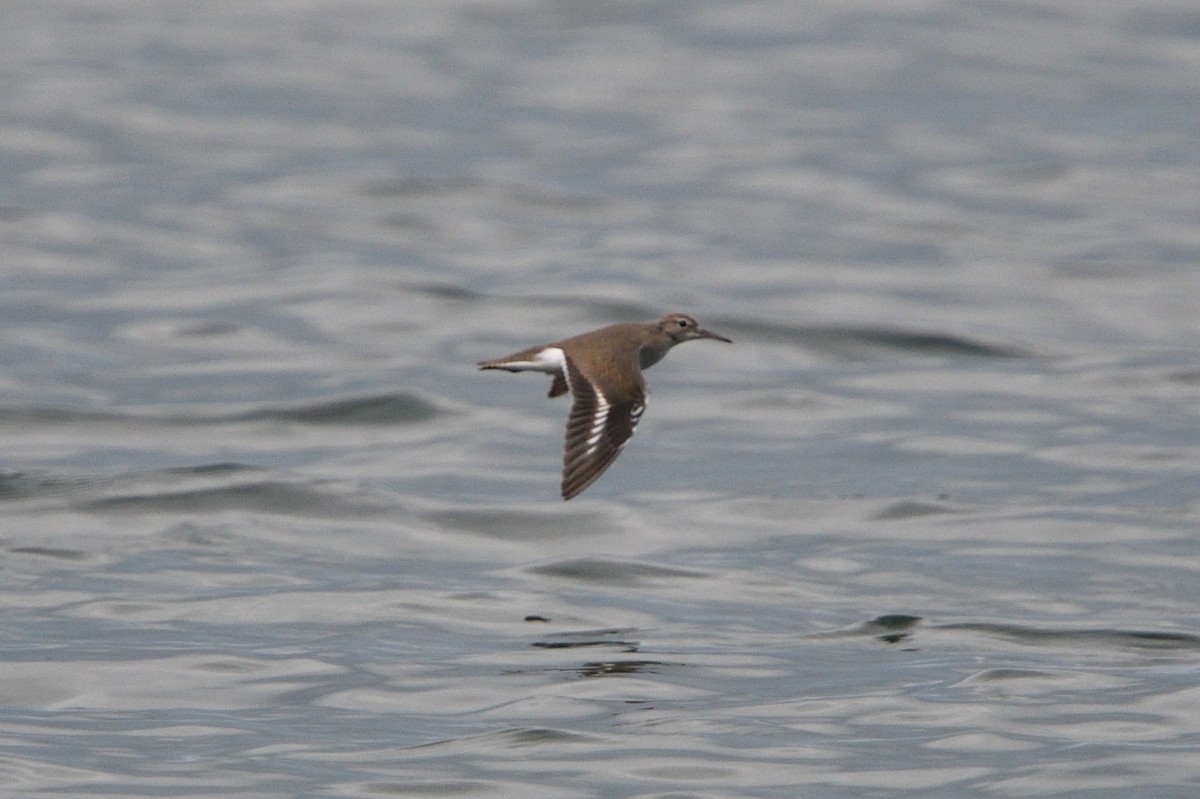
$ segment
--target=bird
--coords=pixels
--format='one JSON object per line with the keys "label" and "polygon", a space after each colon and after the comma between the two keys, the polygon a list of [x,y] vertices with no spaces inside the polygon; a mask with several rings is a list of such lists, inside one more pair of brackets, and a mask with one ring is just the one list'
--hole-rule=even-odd
{"label": "bird", "polygon": [[566,426],[561,495],[564,501],[579,495],[609,468],[633,434],[645,408],[647,388],[642,372],[662,359],[672,347],[687,341],[705,338],[732,344],[732,340],[702,328],[693,317],[683,313],[670,313],[656,322],[615,324],[549,344],[531,347],[501,358],[480,361],[477,365],[480,370],[535,371],[553,375],[548,397],[554,398],[570,392],[573,399]]}

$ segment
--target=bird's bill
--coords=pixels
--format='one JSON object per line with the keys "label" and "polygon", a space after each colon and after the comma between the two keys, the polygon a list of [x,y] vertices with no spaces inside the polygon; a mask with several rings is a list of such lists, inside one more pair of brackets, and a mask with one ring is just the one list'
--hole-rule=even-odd
{"label": "bird's bill", "polygon": [[732,340],[730,339],[707,330],[698,328],[696,332],[697,337],[712,339],[728,343],[732,343]]}

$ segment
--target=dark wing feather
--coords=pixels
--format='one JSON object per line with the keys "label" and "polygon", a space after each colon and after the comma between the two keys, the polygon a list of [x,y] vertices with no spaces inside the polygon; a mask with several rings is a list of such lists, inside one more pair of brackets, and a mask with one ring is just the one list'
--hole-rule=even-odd
{"label": "dark wing feather", "polygon": [[562,493],[564,500],[571,499],[589,486],[611,465],[633,433],[645,406],[645,393],[639,388],[630,396],[614,400],[602,396],[568,359],[565,370],[567,382],[573,395],[573,402],[566,429]]}
{"label": "dark wing feather", "polygon": [[550,398],[554,398],[568,392],[569,386],[563,373],[554,374],[551,386],[547,395]]}

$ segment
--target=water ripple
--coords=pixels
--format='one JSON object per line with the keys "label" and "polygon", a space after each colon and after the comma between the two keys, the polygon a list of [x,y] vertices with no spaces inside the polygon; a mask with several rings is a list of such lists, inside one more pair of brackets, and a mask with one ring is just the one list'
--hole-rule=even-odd
{"label": "water ripple", "polygon": [[725,331],[736,340],[747,339],[781,342],[856,360],[878,357],[887,352],[903,351],[918,355],[981,358],[1028,358],[1036,355],[1031,351],[1016,345],[979,341],[955,334],[938,331],[908,330],[886,327],[786,324],[757,321],[719,320],[712,321],[714,328]]}
{"label": "water ripple", "polygon": [[377,395],[326,400],[291,406],[268,406],[240,412],[223,414],[174,414],[128,413],[57,407],[20,407],[0,408],[0,424],[34,426],[113,424],[129,423],[138,425],[189,426],[265,421],[276,421],[307,425],[381,426],[423,423],[455,412],[418,395],[409,393],[388,393]]}

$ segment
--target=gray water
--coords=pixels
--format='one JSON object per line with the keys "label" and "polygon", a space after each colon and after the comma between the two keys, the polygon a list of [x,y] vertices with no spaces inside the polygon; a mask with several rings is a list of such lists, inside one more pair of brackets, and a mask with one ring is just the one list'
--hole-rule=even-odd
{"label": "gray water", "polygon": [[[0,6],[0,637],[0,793],[6,796],[917,797],[1194,797],[1200,793],[1200,12],[1194,2],[438,2],[204,2],[48,0]],[[648,373],[652,394],[639,431],[613,468],[576,501],[557,499],[566,399],[546,400],[546,377],[477,372],[474,362],[614,322],[651,319],[685,310],[735,343],[689,342]]]}

